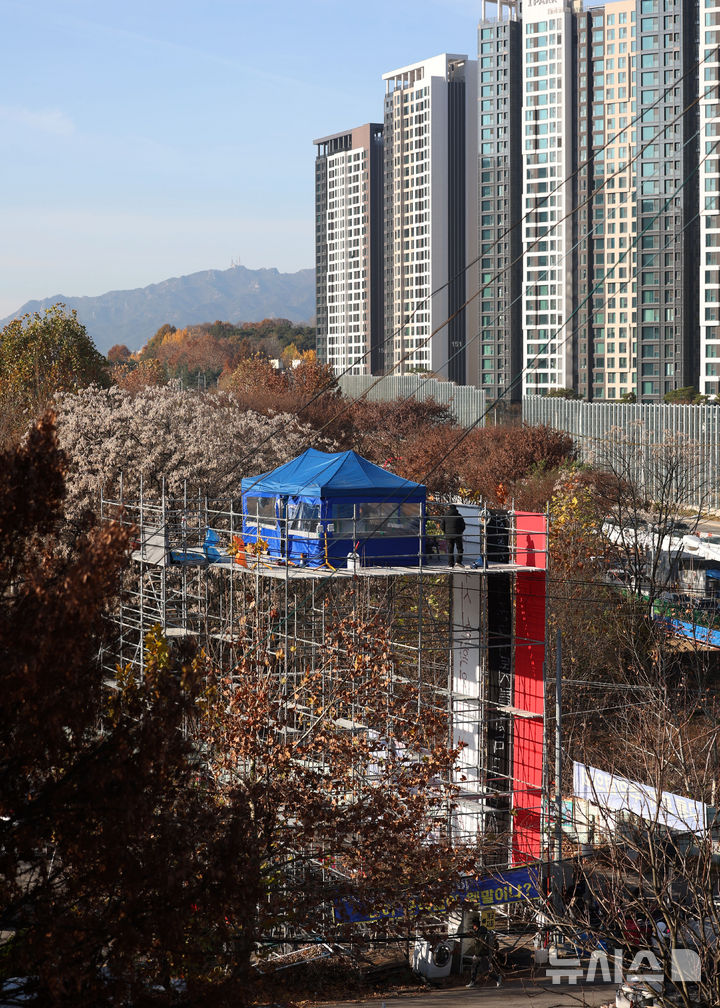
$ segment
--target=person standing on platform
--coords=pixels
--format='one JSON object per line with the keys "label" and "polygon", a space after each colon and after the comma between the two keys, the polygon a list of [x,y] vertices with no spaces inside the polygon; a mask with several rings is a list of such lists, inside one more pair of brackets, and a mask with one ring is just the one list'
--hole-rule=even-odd
{"label": "person standing on platform", "polygon": [[463,566],[463,535],[465,528],[465,522],[456,505],[452,503],[449,507],[444,520],[444,528],[447,541],[448,551],[448,562],[451,567],[455,566],[455,555],[457,552],[457,562],[459,566]]}

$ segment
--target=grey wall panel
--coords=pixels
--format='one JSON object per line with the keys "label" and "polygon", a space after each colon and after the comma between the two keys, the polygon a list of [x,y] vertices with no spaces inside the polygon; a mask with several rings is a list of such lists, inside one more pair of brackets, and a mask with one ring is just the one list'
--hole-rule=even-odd
{"label": "grey wall panel", "polygon": [[692,487],[688,492],[687,506],[692,507],[702,506],[713,511],[720,511],[720,405],[699,405],[592,403],[544,397],[526,397],[522,404],[523,421],[530,424],[545,424],[568,433],[575,440],[580,458],[590,463],[602,464],[604,455],[633,429],[637,430],[637,451],[633,460],[634,475],[640,481],[653,472],[653,449],[673,438],[681,439],[696,455]]}
{"label": "grey wall panel", "polygon": [[470,386],[461,386],[431,378],[427,378],[421,374],[388,375],[381,378],[363,375],[343,375],[338,379],[343,395],[354,398],[364,395],[371,401],[387,401],[412,397],[422,401],[432,398],[441,404],[449,407],[458,424],[465,427],[482,422],[486,407],[486,397],[483,390]]}

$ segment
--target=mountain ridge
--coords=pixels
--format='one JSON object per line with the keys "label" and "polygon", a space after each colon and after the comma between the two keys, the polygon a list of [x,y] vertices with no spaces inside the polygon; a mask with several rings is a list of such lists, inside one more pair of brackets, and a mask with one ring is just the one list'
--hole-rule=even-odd
{"label": "mountain ridge", "polygon": [[99,350],[104,354],[115,344],[126,344],[132,350],[141,348],[164,323],[171,323],[179,328],[211,321],[249,322],[276,317],[307,324],[315,314],[315,271],[311,268],[283,274],[273,267],[254,270],[241,266],[233,266],[226,270],[207,270],[170,278],[139,288],[109,291],[99,296],[55,296],[26,302],[14,313],[0,321],[0,326],[19,316],[43,310],[58,301],[75,310]]}

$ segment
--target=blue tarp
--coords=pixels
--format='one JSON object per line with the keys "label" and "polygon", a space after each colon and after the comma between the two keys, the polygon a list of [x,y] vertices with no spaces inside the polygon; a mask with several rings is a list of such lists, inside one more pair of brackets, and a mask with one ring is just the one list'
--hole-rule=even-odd
{"label": "blue tarp", "polygon": [[242,494],[251,493],[253,497],[289,496],[332,498],[336,497],[367,502],[388,501],[425,502],[427,490],[424,486],[402,478],[370,462],[355,452],[327,453],[310,448],[295,459],[269,472],[242,480]]}
{"label": "blue tarp", "polygon": [[720,648],[720,631],[711,629],[707,627],[691,622],[671,618],[662,620],[674,634],[712,647]]}
{"label": "blue tarp", "polygon": [[313,566],[343,564],[357,542],[362,564],[386,564],[417,565],[424,546],[423,531],[426,490],[424,486],[398,476],[370,462],[354,452],[326,453],[311,448],[295,459],[270,472],[242,480],[243,536],[248,543],[256,541],[259,527],[261,536],[267,543],[270,556]]}

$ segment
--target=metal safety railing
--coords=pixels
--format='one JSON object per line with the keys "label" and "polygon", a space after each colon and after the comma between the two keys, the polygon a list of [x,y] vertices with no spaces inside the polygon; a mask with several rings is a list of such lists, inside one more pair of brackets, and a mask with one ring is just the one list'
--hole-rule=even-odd
{"label": "metal safety railing", "polygon": [[161,495],[148,501],[141,493],[135,501],[102,499],[102,515],[133,526],[137,531],[133,558],[150,565],[188,565],[221,564],[245,567],[349,570],[353,572],[374,568],[447,569],[460,565],[469,570],[508,564],[541,568],[546,567],[547,539],[543,515],[525,517],[523,513],[487,508],[479,504],[439,502],[335,502],[328,507],[280,496],[239,499],[210,499],[187,492],[179,496]]}

